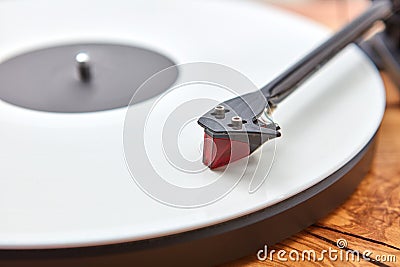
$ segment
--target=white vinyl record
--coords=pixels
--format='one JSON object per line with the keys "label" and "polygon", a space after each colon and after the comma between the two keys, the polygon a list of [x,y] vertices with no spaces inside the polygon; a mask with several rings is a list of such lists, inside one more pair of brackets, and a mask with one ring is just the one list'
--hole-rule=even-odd
{"label": "white vinyl record", "polygon": [[[123,136],[126,108],[84,113],[56,113],[30,110],[0,100],[0,249],[33,249],[82,247],[135,241],[181,233],[214,225],[247,215],[285,200],[318,183],[341,168],[367,145],[378,130],[385,108],[385,94],[383,84],[376,68],[357,46],[353,45],[344,50],[298,90],[284,101],[274,113],[274,119],[282,129],[282,136],[275,141],[275,157],[267,178],[255,192],[248,192],[252,174],[246,173],[232,190],[218,201],[200,207],[184,208],[164,204],[147,195],[134,180],[125,161]],[[255,1],[201,0],[145,1],[133,0],[95,1],[55,1],[47,0],[25,1],[0,1],[0,62],[18,54],[42,47],[79,42],[112,42],[149,48],[170,58],[178,64],[206,62],[224,65],[245,75],[260,88],[331,34],[328,30],[308,20]],[[169,166],[164,157],[154,159],[158,171],[170,182],[190,187],[203,185],[213,181],[216,171],[207,169],[199,174],[183,173]],[[188,157],[201,157],[201,144],[204,130],[194,122],[182,130],[184,151],[192,142],[195,149],[186,151]],[[141,110],[154,104],[157,98],[151,99],[130,107],[141,120],[147,116]],[[179,97],[164,99],[164,108],[171,108],[179,102]],[[136,140],[143,140],[145,125],[138,123]],[[267,145],[250,157],[257,158],[262,153],[271,153],[271,147]],[[164,109],[160,108],[153,116],[151,124],[161,120]],[[153,139],[145,143],[156,150],[159,139]],[[213,106],[198,111],[199,116]],[[224,173],[234,179],[236,173]],[[193,92],[187,98],[199,97]],[[137,154],[138,162],[145,155]],[[221,101],[228,96],[220,94]],[[198,90],[207,91],[199,85]]]}

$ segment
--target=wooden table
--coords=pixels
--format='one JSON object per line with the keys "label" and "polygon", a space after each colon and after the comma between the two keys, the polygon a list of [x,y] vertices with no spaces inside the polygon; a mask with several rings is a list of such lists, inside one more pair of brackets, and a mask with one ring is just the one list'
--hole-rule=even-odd
{"label": "wooden table", "polygon": [[[382,73],[387,93],[387,104],[386,113],[378,135],[378,141],[376,154],[372,168],[353,195],[341,206],[328,216],[301,232],[267,250],[283,250],[289,253],[294,249],[300,254],[306,250],[313,250],[319,253],[323,250],[334,249],[339,249],[336,245],[337,239],[345,239],[348,247],[342,251],[344,261],[330,259],[326,254],[322,261],[291,261],[286,253],[287,262],[279,261],[276,254],[273,261],[267,260],[259,261],[256,256],[257,251],[252,255],[230,263],[225,266],[375,266],[400,266],[400,97],[400,93],[389,79],[386,74]],[[320,0],[287,5],[278,4],[282,7],[309,17],[330,27],[336,29],[358,14],[369,4],[365,1],[351,0]],[[352,255],[348,254],[348,262],[345,255],[346,249],[362,251],[368,250],[372,252],[369,256],[370,261],[366,260],[361,256],[359,261],[352,261]],[[396,258],[396,262],[372,262],[382,255],[386,255],[387,260],[393,261],[393,254]],[[292,254],[294,258],[297,254]]]}

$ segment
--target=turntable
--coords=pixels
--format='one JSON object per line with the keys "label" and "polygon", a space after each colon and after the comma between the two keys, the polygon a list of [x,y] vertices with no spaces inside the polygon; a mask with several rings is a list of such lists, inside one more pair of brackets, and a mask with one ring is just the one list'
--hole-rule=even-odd
{"label": "turntable", "polygon": [[[261,102],[256,122],[252,116],[245,120],[235,105],[222,105],[229,99],[258,91],[329,37],[331,32],[305,19],[253,1],[164,1],[158,0],[144,1],[63,1],[37,0],[0,2],[0,111],[1,180],[0,189],[0,264],[6,266],[97,266],[206,265],[216,264],[253,253],[266,244],[273,244],[305,228],[337,207],[351,194],[368,171],[373,155],[376,135],[385,110],[385,92],[378,70],[369,57],[382,57],[371,43],[343,44],[344,48],[295,83],[296,90],[284,95],[277,106],[264,94],[253,95],[251,99]],[[205,116],[227,121],[233,130],[246,129],[247,142],[233,137],[224,141],[219,131],[200,119]],[[254,148],[247,126],[254,122],[269,136]],[[231,156],[222,164],[213,165],[221,152],[214,152],[228,143]],[[370,22],[390,17],[392,10],[383,4]],[[374,54],[367,55],[360,47]],[[381,62],[382,67],[389,66],[387,62]]]}

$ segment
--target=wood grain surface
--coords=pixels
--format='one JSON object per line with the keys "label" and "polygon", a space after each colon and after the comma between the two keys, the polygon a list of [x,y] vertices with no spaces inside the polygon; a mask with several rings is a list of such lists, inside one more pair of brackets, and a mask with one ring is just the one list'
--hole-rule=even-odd
{"label": "wood grain surface", "polygon": [[[374,266],[400,266],[400,97],[400,93],[384,72],[382,74],[387,93],[387,106],[385,116],[378,135],[378,141],[376,155],[370,172],[361,183],[356,191],[346,202],[327,217],[292,237],[268,249],[269,250],[283,250],[289,253],[294,250],[300,255],[300,260],[290,260],[288,255],[284,255],[289,261],[280,261],[275,253],[272,261],[268,259],[261,261],[257,259],[255,250],[254,254],[228,264],[224,266]],[[369,4],[365,1],[357,0],[326,0],[314,1],[310,0],[293,3],[277,4],[281,7],[311,18],[332,28],[336,29],[358,14]],[[339,251],[330,258],[326,254],[322,260],[308,260],[306,253],[305,260],[301,260],[301,256],[304,251],[313,250],[317,252],[317,259],[323,249],[328,251],[330,247]],[[349,250],[356,250],[361,252],[370,251],[365,259],[361,256],[352,258]],[[336,245],[337,239],[343,239],[347,241],[347,246],[343,249],[339,249]],[[297,257],[294,251],[292,259]],[[343,256],[341,261],[340,252]],[[334,255],[339,256],[336,260]]]}

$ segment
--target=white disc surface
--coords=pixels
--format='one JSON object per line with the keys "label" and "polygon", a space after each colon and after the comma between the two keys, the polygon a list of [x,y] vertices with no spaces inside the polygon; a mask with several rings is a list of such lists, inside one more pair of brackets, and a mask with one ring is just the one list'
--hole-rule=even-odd
{"label": "white disc surface", "polygon": [[[384,89],[378,72],[366,56],[357,47],[353,46],[346,49],[322,70],[279,106],[273,118],[282,127],[282,137],[276,140],[275,161],[266,180],[256,192],[249,193],[250,175],[245,174],[238,185],[222,199],[212,204],[192,209],[172,207],[156,201],[141,190],[131,177],[124,158],[123,131],[126,108],[82,114],[47,113],[20,108],[0,101],[0,249],[51,248],[86,246],[132,241],[178,233],[212,225],[245,215],[284,200],[317,183],[340,168],[357,154],[372,138],[380,125],[385,105]],[[261,87],[329,35],[327,30],[307,20],[252,1],[205,0],[143,1],[122,0],[106,1],[62,1],[39,0],[35,1],[0,1],[0,61],[22,52],[41,47],[74,42],[103,41],[140,45],[165,54],[179,63],[198,62],[214,62],[228,66],[239,71]],[[202,139],[202,128],[191,122],[181,133],[185,136],[182,149],[193,141],[199,155],[186,150],[187,158],[200,156],[199,144]],[[216,173],[208,169],[195,179],[188,174],[185,186],[195,186],[212,181]],[[135,138],[143,138],[143,125],[138,125],[138,134]],[[168,177],[169,169],[159,167],[157,171],[164,172]],[[266,145],[261,151],[268,154],[272,149]],[[135,108],[153,104],[151,100]],[[168,165],[160,159],[159,166]],[[171,171],[170,182],[176,178]],[[173,97],[169,103],[174,106]],[[260,152],[251,156],[257,158]]]}

